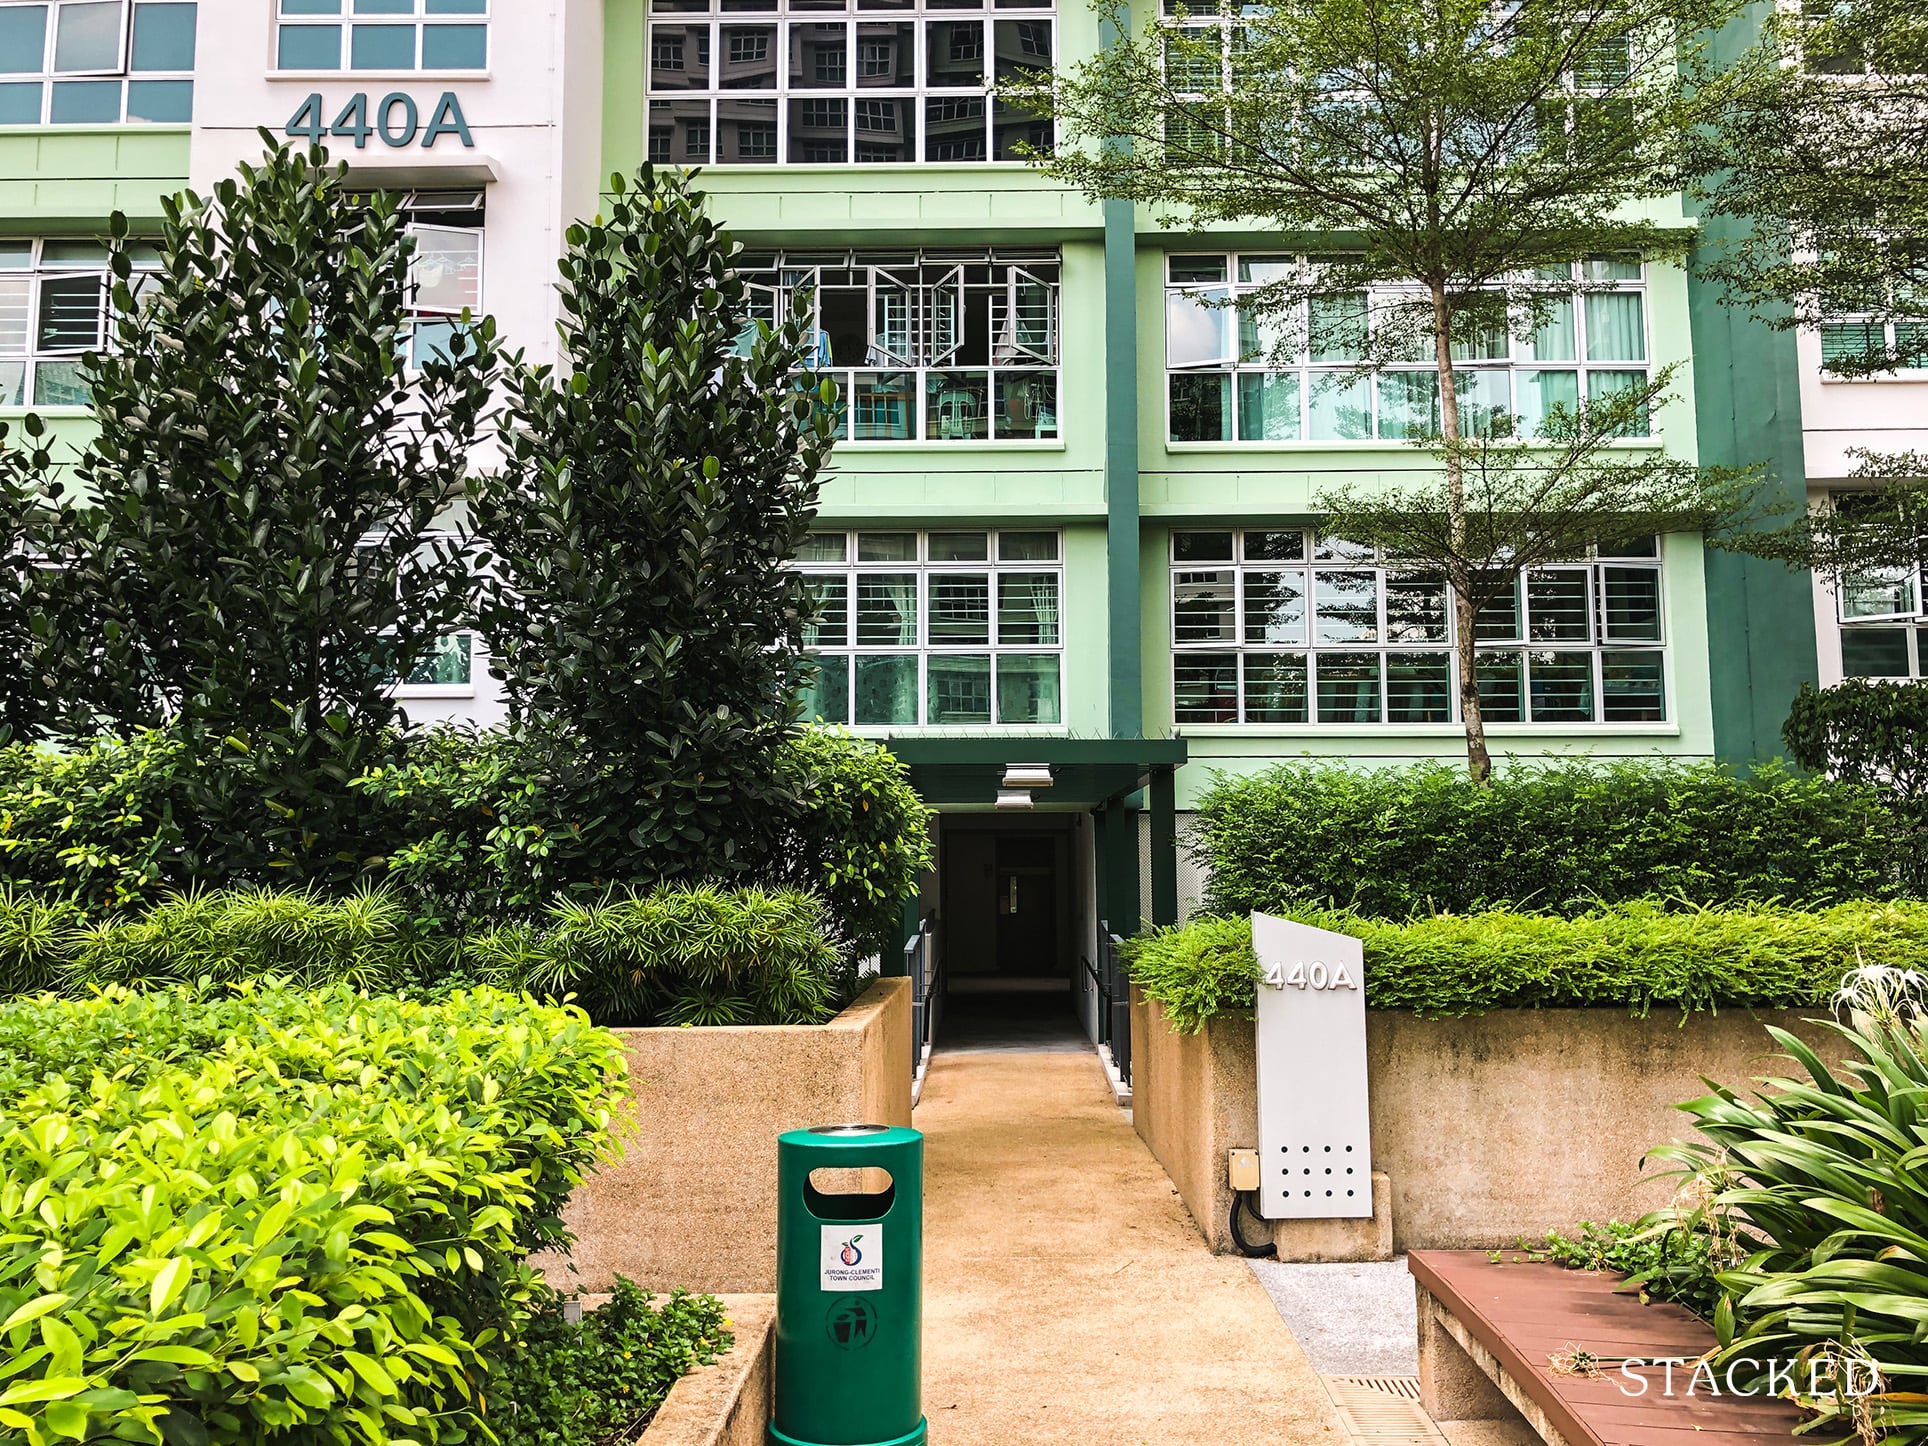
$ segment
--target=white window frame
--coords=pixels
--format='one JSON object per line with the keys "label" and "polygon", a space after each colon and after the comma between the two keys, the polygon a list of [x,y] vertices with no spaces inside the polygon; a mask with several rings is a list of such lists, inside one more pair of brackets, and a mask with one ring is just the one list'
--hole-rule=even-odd
{"label": "white window frame", "polygon": [[[37,400],[39,369],[45,365],[72,365],[91,352],[101,352],[111,346],[114,320],[111,308],[111,289],[114,279],[105,253],[98,264],[47,260],[46,247],[71,244],[72,238],[30,240],[27,266],[0,268],[0,286],[25,279],[24,344],[13,347],[0,336],[0,412],[32,410],[66,413],[85,409],[87,402],[50,402]],[[48,349],[39,345],[44,282],[67,279],[97,279],[100,285],[94,344]],[[21,400],[15,402],[4,380],[14,366],[21,367]],[[137,262],[133,280],[137,286],[142,276],[153,272],[158,264],[153,261]]]}
{"label": "white window frame", "polygon": [[[1174,727],[1183,732],[1207,731],[1311,733],[1405,731],[1452,733],[1464,727],[1458,698],[1458,636],[1450,590],[1445,591],[1445,639],[1392,639],[1387,605],[1389,581],[1425,577],[1425,570],[1398,566],[1339,541],[1326,559],[1317,555],[1318,537],[1310,529],[1282,526],[1269,528],[1174,527],[1167,538],[1169,644]],[[1589,657],[1591,715],[1587,720],[1532,719],[1529,686],[1522,720],[1490,722],[1497,729],[1541,733],[1569,731],[1672,731],[1674,699],[1664,566],[1657,544],[1651,555],[1594,554],[1576,562],[1526,570],[1520,586],[1533,574],[1583,572],[1587,576],[1588,639],[1533,639],[1530,596],[1519,596],[1520,637],[1476,641],[1477,654],[1518,654],[1530,679],[1533,653]],[[1375,638],[1368,640],[1320,642],[1318,635],[1319,573],[1374,573]],[[1297,574],[1302,583],[1304,621],[1299,641],[1245,641],[1248,577],[1266,573]],[[1378,720],[1318,716],[1320,656],[1378,657]],[[1435,655],[1444,662],[1446,718],[1420,721],[1391,720],[1389,655]],[[1608,654],[1646,653],[1658,657],[1663,712],[1659,719],[1608,719],[1605,669]],[[1304,719],[1293,721],[1248,721],[1247,661],[1268,656],[1303,660]],[[1233,573],[1231,639],[1178,640],[1179,579],[1187,574]],[[1610,637],[1605,602],[1605,573],[1612,568],[1653,573],[1658,611],[1658,640]],[[1180,673],[1187,659],[1234,657],[1231,718],[1205,719],[1180,716]],[[1226,560],[1178,558],[1179,534],[1213,535],[1232,533],[1232,555]],[[1304,534],[1297,558],[1247,557],[1248,535]]]}
{"label": "white window frame", "polygon": [[[428,13],[425,0],[412,0],[412,10],[390,14],[356,16],[353,12],[353,0],[343,0],[339,13],[294,13],[281,8],[286,0],[277,0],[269,74],[277,76],[404,76],[486,78],[494,66],[496,38],[492,22],[497,0],[485,0],[481,11],[457,13]],[[357,25],[372,28],[413,28],[413,65],[399,68],[359,69],[352,66],[352,28]],[[425,67],[421,61],[426,29],[472,27],[481,26],[486,33],[484,65],[472,68]],[[335,66],[299,66],[283,68],[280,64],[280,37],[284,27],[332,26],[339,28]]]}
{"label": "white window frame", "polygon": [[[908,534],[911,529],[824,529],[824,534],[844,538],[844,562],[798,561],[791,566],[804,577],[843,578],[845,589],[845,630],[843,643],[820,641],[808,645],[809,654],[845,658],[845,719],[823,721],[867,733],[913,728],[1019,731],[1051,734],[1064,732],[1067,707],[1065,664],[1066,636],[1064,535],[1061,530],[1048,527],[985,528],[964,526],[915,531],[916,559],[896,561],[859,561],[859,536]],[[913,573],[916,578],[917,636],[914,643],[899,645],[863,644],[857,638],[858,587],[861,577]],[[856,721],[857,658],[864,656],[912,656],[916,657],[917,718],[913,722],[865,723]],[[999,579],[1005,575],[1050,574],[1057,594],[1057,639],[1054,644],[999,640]],[[945,657],[989,658],[990,718],[974,722],[930,721],[930,660]],[[949,575],[980,575],[986,578],[988,619],[985,643],[932,643],[930,597],[932,580]],[[997,716],[1000,658],[1052,656],[1057,660],[1057,720],[1006,722]],[[931,534],[981,534],[987,539],[985,560],[932,560]],[[1055,556],[1049,559],[999,559],[1000,537],[1006,534],[1048,534],[1055,539]]]}
{"label": "white window frame", "polygon": [[[46,11],[41,62],[39,68],[0,72],[0,86],[36,84],[40,87],[38,114],[33,122],[0,122],[0,134],[17,125],[46,125],[83,129],[105,125],[141,125],[186,126],[192,119],[153,122],[129,118],[129,83],[158,82],[186,83],[191,86],[196,76],[193,70],[133,69],[133,28],[141,0],[107,0],[120,6],[117,57],[112,67],[62,70],[54,68],[60,10],[100,0],[0,0],[0,9],[38,8]],[[118,102],[113,120],[57,121],[53,119],[58,84],[97,83],[120,81]],[[177,0],[191,5],[195,0]]]}

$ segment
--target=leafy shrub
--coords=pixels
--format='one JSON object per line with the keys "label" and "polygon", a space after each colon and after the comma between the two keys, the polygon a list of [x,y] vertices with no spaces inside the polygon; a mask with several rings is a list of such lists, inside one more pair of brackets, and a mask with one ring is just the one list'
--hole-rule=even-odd
{"label": "leafy shrub", "polygon": [[1871,789],[1768,767],[1743,777],[1706,764],[1599,764],[1582,761],[1501,769],[1482,790],[1461,771],[1438,765],[1372,770],[1330,766],[1285,766],[1248,778],[1219,777],[1201,802],[1190,851],[1210,872],[1208,907],[1218,913],[1279,912],[1308,904],[1388,918],[1506,906],[1567,913],[1652,895],[1706,905],[1769,900],[1812,906],[1900,893],[1895,865],[1904,832]]}
{"label": "leafy shrub", "polygon": [[396,1438],[435,1443],[477,1439],[473,1379],[499,1362],[530,1311],[534,1279],[525,1254],[567,1242],[559,1212],[601,1147],[621,1088],[621,1047],[577,1012],[477,989],[431,1003],[278,986],[105,992],[77,1002],[41,996],[0,1005],[0,1319],[7,1364],[0,1425],[31,1444],[106,1438],[182,1446],[281,1437],[381,1446]]}
{"label": "leafy shrub", "polygon": [[619,1275],[605,1304],[572,1323],[565,1318],[562,1297],[548,1287],[538,1287],[531,1316],[518,1342],[486,1383],[490,1421],[500,1446],[592,1446],[633,1440],[677,1379],[699,1365],[711,1364],[732,1342],[722,1304],[713,1297],[676,1292],[653,1308],[651,1295]]}
{"label": "leafy shrub", "polygon": [[1616,1272],[1626,1277],[1624,1287],[1640,1291],[1643,1301],[1649,1298],[1677,1303],[1710,1321],[1723,1294],[1715,1275],[1717,1266],[1707,1236],[1684,1227],[1671,1216],[1652,1216],[1637,1222],[1610,1221],[1604,1226],[1582,1221],[1577,1239],[1549,1231],[1540,1253],[1568,1269]]}
{"label": "leafy shrub", "polygon": [[[1928,1204],[1920,1173],[1922,1103],[1928,1096],[1928,1032],[1919,973],[1873,968],[1858,972],[1843,991],[1850,1022],[1827,1021],[1851,1054],[1837,1070],[1790,1033],[1775,1030],[1776,1039],[1808,1077],[1767,1079],[1752,1100],[1727,1087],[1682,1106],[1708,1142],[1676,1143],[1653,1152],[1680,1165],[1688,1176],[1681,1222],[1705,1236],[1725,1295],[1713,1314],[1723,1358],[1759,1384],[1761,1361],[1796,1359],[1796,1400],[1818,1413],[1817,1436],[1920,1441],[1928,1427],[1928,1354],[1920,1323],[1928,1316]],[[1878,1397],[1844,1398],[1838,1391],[1849,1362],[1875,1363],[1884,1386]],[[1809,1394],[1809,1361],[1817,1364],[1826,1393]]]}
{"label": "leafy shrub", "polygon": [[1782,734],[1792,756],[1800,765],[1847,781],[1875,786],[1905,801],[1920,801],[1928,791],[1928,683],[1856,678],[1819,690],[1805,684],[1792,706]]}
{"label": "leafy shrub", "polygon": [[[1911,966],[1928,959],[1928,904],[1865,902],[1807,912],[1770,906],[1668,912],[1655,901],[1636,901],[1569,918],[1500,910],[1390,922],[1339,911],[1293,910],[1290,918],[1362,939],[1368,1006],[1412,1011],[1423,1017],[1455,1017],[1517,1007],[1627,1007],[1639,1013],[1670,1004],[1686,1011],[1724,1006],[1797,1007],[1822,1002],[1859,963]],[[1131,978],[1148,997],[1158,1000],[1177,1030],[1193,1032],[1217,1012],[1248,1015],[1255,1005],[1257,970],[1248,919],[1201,921],[1126,941]]]}
{"label": "leafy shrub", "polygon": [[541,923],[444,935],[423,927],[390,895],[370,892],[335,900],[307,893],[251,889],[169,897],[149,912],[91,919],[75,905],[0,894],[0,993],[50,990],[76,996],[109,983],[133,986],[278,978],[312,986],[338,982],[373,991],[479,982],[551,997],[575,994],[600,1024],[809,1023],[824,1020],[854,992],[855,972],[837,945],[822,901],[800,891],[670,885],[637,895],[610,895],[592,904],[565,900],[553,906]]}

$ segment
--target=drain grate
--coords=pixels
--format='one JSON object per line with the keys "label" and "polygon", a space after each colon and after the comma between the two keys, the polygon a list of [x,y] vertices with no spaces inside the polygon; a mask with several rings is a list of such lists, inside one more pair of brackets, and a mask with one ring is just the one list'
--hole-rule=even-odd
{"label": "drain grate", "polygon": [[1445,1446],[1445,1439],[1419,1403],[1418,1377],[1389,1376],[1327,1376],[1323,1380],[1350,1441],[1360,1446]]}
{"label": "drain grate", "polygon": [[1336,1384],[1363,1389],[1414,1401],[1419,1400],[1419,1380],[1417,1376],[1336,1376],[1327,1378]]}

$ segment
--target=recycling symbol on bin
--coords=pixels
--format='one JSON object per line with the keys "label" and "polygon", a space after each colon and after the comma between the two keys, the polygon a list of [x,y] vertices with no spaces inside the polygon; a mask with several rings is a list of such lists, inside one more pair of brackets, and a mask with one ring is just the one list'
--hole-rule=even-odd
{"label": "recycling symbol on bin", "polygon": [[874,1339],[877,1327],[877,1311],[867,1299],[847,1295],[831,1306],[826,1323],[828,1335],[834,1344],[843,1349],[854,1350],[868,1346]]}

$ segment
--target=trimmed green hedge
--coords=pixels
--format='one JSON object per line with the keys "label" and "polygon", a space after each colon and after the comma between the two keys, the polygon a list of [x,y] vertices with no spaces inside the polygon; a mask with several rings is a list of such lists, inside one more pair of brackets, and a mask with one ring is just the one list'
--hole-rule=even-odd
{"label": "trimmed green hedge", "polygon": [[336,983],[383,991],[475,981],[555,999],[572,995],[601,1024],[815,1023],[826,1019],[854,993],[855,971],[834,940],[832,921],[822,901],[802,891],[667,884],[644,894],[554,904],[542,922],[451,935],[425,929],[392,895],[365,893],[340,899],[260,888],[174,896],[147,912],[94,919],[74,904],[0,894],[0,994],[51,991],[77,997],[107,985],[141,986],[276,978],[310,986]]}
{"label": "trimmed green hedge", "polygon": [[[1624,1007],[1642,1015],[1658,1005],[1706,1011],[1722,1006],[1803,1007],[1822,1004],[1858,964],[1928,967],[1928,904],[1863,902],[1810,911],[1763,906],[1672,911],[1651,900],[1606,907],[1572,918],[1505,911],[1430,916],[1403,922],[1376,920],[1348,911],[1294,910],[1288,917],[1362,939],[1367,1006],[1446,1018],[1521,1007]],[[1126,941],[1131,980],[1160,1004],[1176,1029],[1193,1033],[1217,1013],[1249,1016],[1255,1005],[1257,975],[1249,918],[1210,918]]]}
{"label": "trimmed green hedge", "polygon": [[477,1379],[500,1364],[532,1308],[531,1250],[566,1243],[561,1207],[603,1147],[623,1086],[621,1045],[574,1011],[482,989],[431,1002],[249,985],[237,989],[113,990],[82,1000],[29,997],[0,1006],[0,1431],[35,1445],[101,1439],[183,1446],[288,1438],[354,1446],[481,1441]]}
{"label": "trimmed green hedge", "polygon": [[1873,789],[1768,767],[1741,776],[1708,764],[1573,762],[1506,766],[1480,789],[1460,770],[1439,765],[1378,769],[1288,764],[1251,777],[1219,776],[1201,800],[1190,844],[1194,858],[1210,871],[1208,908],[1226,916],[1304,907],[1345,908],[1385,919],[1503,907],[1569,914],[1652,895],[1717,906],[1752,900],[1810,907],[1907,894],[1898,866],[1908,833]]}

